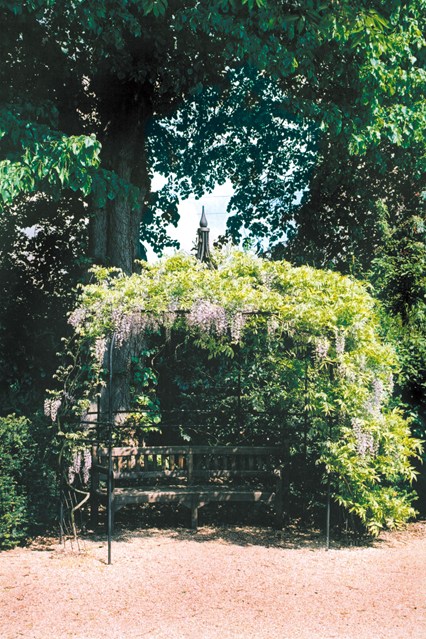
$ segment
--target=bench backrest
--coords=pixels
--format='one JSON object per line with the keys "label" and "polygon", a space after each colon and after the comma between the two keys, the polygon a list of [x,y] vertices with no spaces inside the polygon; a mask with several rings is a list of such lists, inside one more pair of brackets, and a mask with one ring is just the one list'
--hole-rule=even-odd
{"label": "bench backrest", "polygon": [[[169,478],[206,481],[217,478],[259,478],[263,476],[270,476],[279,465],[283,457],[283,449],[279,447],[268,446],[264,447],[236,446],[150,446],[146,447],[116,447],[112,449],[113,470],[114,480],[143,479],[151,480]],[[108,449],[103,447],[94,447],[92,452],[94,471],[104,469],[108,466]]]}

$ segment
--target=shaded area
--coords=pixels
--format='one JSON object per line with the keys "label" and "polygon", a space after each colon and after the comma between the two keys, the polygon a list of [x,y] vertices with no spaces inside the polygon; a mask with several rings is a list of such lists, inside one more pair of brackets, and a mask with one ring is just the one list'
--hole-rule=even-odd
{"label": "shaded area", "polygon": [[[274,529],[275,518],[273,507],[261,503],[250,504],[250,508],[231,503],[208,504],[199,511],[200,526],[197,531],[190,530],[190,513],[185,506],[170,504],[129,506],[116,513],[114,543],[125,542],[131,543],[134,539],[153,539],[157,537],[178,540],[190,540],[200,543],[216,541],[239,546],[257,546],[293,549],[303,548],[316,549],[326,549],[326,532],[316,527],[303,525],[300,521],[295,521],[281,530]],[[331,549],[357,547],[368,547],[380,545],[382,541],[361,532],[357,533],[352,530],[345,531],[334,529],[330,544]],[[87,539],[105,543],[105,531],[106,519],[104,511],[101,525],[94,531],[84,531],[81,536],[82,543]]]}

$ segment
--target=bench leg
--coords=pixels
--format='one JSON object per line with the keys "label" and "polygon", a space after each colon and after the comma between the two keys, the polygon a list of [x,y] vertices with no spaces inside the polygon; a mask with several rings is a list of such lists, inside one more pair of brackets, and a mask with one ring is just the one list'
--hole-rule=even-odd
{"label": "bench leg", "polygon": [[282,499],[278,499],[275,508],[276,513],[275,522],[275,526],[277,530],[282,530],[283,526],[283,503]]}
{"label": "bench leg", "polygon": [[99,501],[97,497],[94,493],[92,493],[90,501],[90,520],[92,528],[94,529],[96,528],[98,524],[99,510]]}
{"label": "bench leg", "polygon": [[192,505],[191,508],[191,529],[196,531],[198,528],[198,505]]}

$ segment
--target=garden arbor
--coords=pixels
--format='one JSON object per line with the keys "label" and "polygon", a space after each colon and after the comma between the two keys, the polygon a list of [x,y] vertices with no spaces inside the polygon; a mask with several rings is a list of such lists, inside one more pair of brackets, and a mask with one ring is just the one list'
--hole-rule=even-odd
{"label": "garden arbor", "polygon": [[68,318],[75,332],[67,347],[69,361],[57,372],[64,386],[47,401],[48,412],[57,420],[67,442],[73,443],[90,430],[95,396],[101,415],[100,424],[114,420],[113,442],[141,443],[249,445],[289,443],[287,466],[292,513],[300,515],[300,504],[313,509],[328,482],[333,499],[347,512],[355,513],[373,534],[385,526],[397,526],[414,514],[409,484],[415,476],[410,459],[418,453],[419,443],[410,436],[410,427],[392,401],[392,373],[397,364],[392,348],[382,341],[376,305],[362,284],[332,272],[317,271],[308,267],[294,268],[284,262],[269,262],[233,249],[215,253],[216,269],[210,269],[192,257],[179,253],[154,265],[142,264],[141,274],[126,275],[116,269],[94,268],[94,282],[82,288],[79,305]]}

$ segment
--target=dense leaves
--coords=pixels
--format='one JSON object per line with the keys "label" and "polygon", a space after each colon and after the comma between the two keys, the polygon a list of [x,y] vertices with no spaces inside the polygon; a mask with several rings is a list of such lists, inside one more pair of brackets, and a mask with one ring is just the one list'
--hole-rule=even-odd
{"label": "dense leaves", "polygon": [[397,228],[388,228],[384,245],[372,264],[371,279],[389,314],[387,321],[389,325],[389,334],[393,336],[402,366],[399,382],[403,392],[403,398],[416,416],[416,432],[423,438],[426,432],[426,331],[426,227],[424,217],[417,215],[407,216]]}
{"label": "dense leaves", "polygon": [[[0,6],[8,35],[2,43],[2,78],[7,89],[2,97],[2,195],[7,204],[21,192],[44,191],[55,194],[61,188],[80,190],[86,197],[93,188],[95,206],[103,210],[103,217],[120,217],[124,201],[130,200],[123,224],[131,226],[130,215],[147,227],[146,239],[154,243],[157,229],[158,249],[167,241],[163,228],[170,222],[176,223],[175,195],[210,190],[216,181],[231,178],[237,191],[231,203],[230,233],[237,238],[243,224],[257,237],[264,235],[273,243],[294,226],[295,201],[308,182],[316,140],[323,140],[317,160],[324,167],[323,144],[338,142],[343,154],[361,154],[378,145],[391,145],[391,149],[419,147],[419,167],[424,155],[424,0],[406,3],[370,1],[355,5],[344,0],[333,2],[218,1],[208,4],[162,0],[142,2],[2,2]],[[111,237],[93,249],[93,257],[130,269],[136,255],[138,222],[131,234],[130,262],[111,246],[119,238]],[[154,168],[171,179],[164,193],[151,201],[148,185]],[[118,235],[110,223],[109,236]],[[100,223],[93,232],[100,233]]]}
{"label": "dense leaves", "polygon": [[51,520],[52,512],[55,507],[56,478],[52,468],[55,451],[52,445],[52,434],[44,419],[34,418],[32,423],[24,417],[11,414],[0,418],[0,549],[13,547],[25,541],[29,533],[36,533],[45,528]]}
{"label": "dense leaves", "polygon": [[61,338],[67,330],[64,308],[73,305],[75,298],[74,284],[83,274],[87,265],[85,261],[86,241],[84,230],[86,213],[82,202],[75,198],[65,198],[57,203],[40,197],[31,201],[23,201],[15,208],[13,218],[7,218],[1,226],[0,235],[0,294],[5,301],[0,310],[0,388],[2,409],[5,413],[13,411],[29,415],[42,407],[46,382],[54,372],[56,364],[56,354],[61,344]]}

